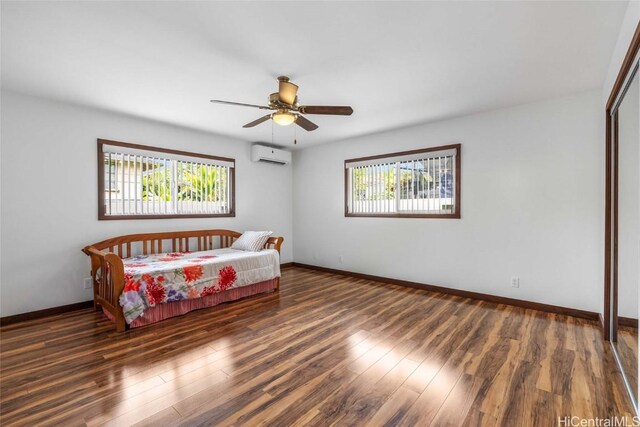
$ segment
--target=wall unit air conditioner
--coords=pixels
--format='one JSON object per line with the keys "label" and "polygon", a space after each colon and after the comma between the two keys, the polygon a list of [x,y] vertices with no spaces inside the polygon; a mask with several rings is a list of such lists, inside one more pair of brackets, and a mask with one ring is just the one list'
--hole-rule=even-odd
{"label": "wall unit air conditioner", "polygon": [[253,145],[252,148],[252,162],[261,162],[272,163],[282,165],[291,164],[291,152],[266,146],[262,145]]}

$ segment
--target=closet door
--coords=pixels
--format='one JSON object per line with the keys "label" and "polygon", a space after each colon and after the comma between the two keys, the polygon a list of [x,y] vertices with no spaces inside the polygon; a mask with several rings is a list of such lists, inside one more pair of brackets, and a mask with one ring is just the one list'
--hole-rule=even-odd
{"label": "closet door", "polygon": [[612,304],[611,341],[615,356],[626,380],[628,390],[634,405],[638,407],[639,386],[638,377],[638,327],[640,272],[640,177],[639,169],[640,161],[640,87],[638,73],[638,63],[636,62],[629,74],[612,112],[613,171],[612,192],[612,248]]}

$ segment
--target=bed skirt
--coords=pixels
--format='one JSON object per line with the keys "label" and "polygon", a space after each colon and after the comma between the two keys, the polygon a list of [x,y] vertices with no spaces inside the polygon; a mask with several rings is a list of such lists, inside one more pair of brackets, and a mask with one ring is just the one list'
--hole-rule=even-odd
{"label": "bed skirt", "polygon": [[[214,306],[219,304],[270,291],[275,289],[278,282],[278,278],[269,280],[242,287],[229,289],[222,292],[210,295],[200,298],[191,299],[156,305],[145,310],[144,314],[133,321],[128,327],[135,328],[144,326],[158,322],[169,318],[183,315],[191,311]],[[115,321],[113,315],[103,308],[103,312],[110,320]]]}

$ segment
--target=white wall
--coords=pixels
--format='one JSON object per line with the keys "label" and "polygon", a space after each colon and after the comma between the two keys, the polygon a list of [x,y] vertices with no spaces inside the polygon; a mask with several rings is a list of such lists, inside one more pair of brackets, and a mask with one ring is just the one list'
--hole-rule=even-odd
{"label": "white wall", "polygon": [[[328,144],[295,152],[293,180],[294,252],[296,262],[316,265],[593,311],[600,310],[602,297],[603,191],[603,161],[601,93],[597,91],[378,134]],[[462,146],[462,219],[344,218],[343,163],[344,159],[460,142]],[[510,287],[510,276],[520,276],[520,289]]]}
{"label": "white wall", "polygon": [[[251,163],[250,158],[250,144],[230,138],[70,105],[2,91],[1,108],[1,140],[2,144],[1,171],[1,239],[2,253],[0,279],[2,283],[0,313],[4,316],[92,299],[92,291],[83,289],[83,278],[88,276],[89,260],[80,250],[86,245],[106,238],[129,233],[214,228],[241,230],[252,229],[268,229],[285,238],[281,262],[292,262],[292,236],[291,167]],[[236,218],[97,221],[97,183],[96,138],[103,138],[236,158]]]}

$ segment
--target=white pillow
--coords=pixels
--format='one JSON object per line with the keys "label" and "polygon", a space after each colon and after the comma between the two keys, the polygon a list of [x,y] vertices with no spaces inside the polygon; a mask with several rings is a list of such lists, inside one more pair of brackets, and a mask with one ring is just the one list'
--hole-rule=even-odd
{"label": "white pillow", "polygon": [[233,249],[243,250],[248,251],[258,251],[262,250],[269,237],[273,233],[270,231],[245,231],[239,238],[235,240],[231,247]]}

